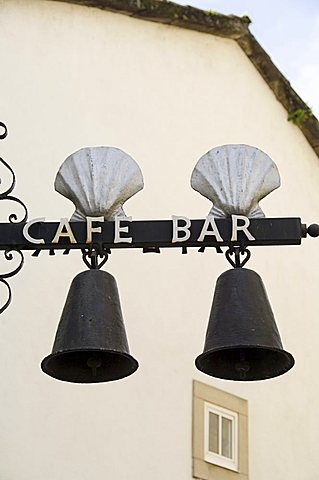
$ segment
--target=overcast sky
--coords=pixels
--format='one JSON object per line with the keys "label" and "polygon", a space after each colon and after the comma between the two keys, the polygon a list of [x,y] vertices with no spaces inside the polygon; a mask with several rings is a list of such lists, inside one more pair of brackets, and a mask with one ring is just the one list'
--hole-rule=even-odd
{"label": "overcast sky", "polygon": [[226,14],[234,14],[240,16],[244,14],[248,15],[252,21],[250,29],[277,66],[291,83],[293,87],[302,98],[312,109],[315,115],[319,118],[319,0],[194,0],[175,0],[176,3],[192,5],[205,10],[212,10]]}

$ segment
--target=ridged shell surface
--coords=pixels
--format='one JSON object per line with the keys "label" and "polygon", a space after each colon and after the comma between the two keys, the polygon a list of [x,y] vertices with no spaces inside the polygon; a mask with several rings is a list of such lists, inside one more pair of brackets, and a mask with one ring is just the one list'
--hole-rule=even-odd
{"label": "ridged shell surface", "polygon": [[267,154],[255,147],[241,144],[231,144],[214,148],[201,157],[194,168],[191,178],[191,187],[213,202],[213,206],[209,214],[215,217],[228,217],[234,214],[244,215],[251,218],[259,218],[265,216],[258,204],[261,199],[280,186],[280,176],[276,165]]}
{"label": "ridged shell surface", "polygon": [[104,216],[105,220],[113,220],[117,216],[125,216],[122,206],[124,202],[142,189],[144,185],[142,173],[138,165],[133,158],[118,148],[103,147],[86,147],[70,155],[62,164],[56,176],[55,183],[55,190],[73,202],[76,209],[70,221],[85,221],[86,216]]}

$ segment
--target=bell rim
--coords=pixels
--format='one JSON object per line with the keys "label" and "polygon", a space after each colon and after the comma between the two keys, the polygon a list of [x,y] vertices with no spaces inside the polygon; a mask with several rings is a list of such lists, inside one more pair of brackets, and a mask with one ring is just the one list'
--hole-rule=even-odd
{"label": "bell rim", "polygon": [[[278,377],[286,373],[294,367],[295,363],[295,359],[291,353],[281,348],[259,345],[238,345],[234,346],[227,346],[209,350],[199,355],[195,360],[195,365],[198,370],[205,374],[213,377],[222,379],[226,380],[239,381],[256,381],[265,380]],[[262,350],[266,350],[276,352],[283,356],[287,361],[286,366],[270,376],[259,376],[258,378],[250,379],[244,379],[234,378],[222,376],[217,374],[212,375],[212,374],[205,371],[200,364],[202,360],[210,354],[222,351],[229,350],[241,350],[239,349]]]}
{"label": "bell rim", "polygon": [[[43,359],[40,366],[42,371],[49,376],[58,380],[63,381],[69,383],[86,384],[91,383],[104,383],[112,381],[116,381],[127,377],[133,374],[139,368],[139,364],[137,360],[129,353],[116,350],[108,349],[101,349],[95,348],[85,349],[78,348],[76,349],[72,349],[60,351],[55,352],[48,355]],[[50,362],[55,359],[62,355],[66,355],[74,353],[82,353],[80,352],[105,353],[109,353],[113,355],[116,355],[127,358],[131,362],[132,368],[129,372],[116,378],[108,379],[95,379],[89,382],[72,380],[68,380],[57,375],[48,368]]]}

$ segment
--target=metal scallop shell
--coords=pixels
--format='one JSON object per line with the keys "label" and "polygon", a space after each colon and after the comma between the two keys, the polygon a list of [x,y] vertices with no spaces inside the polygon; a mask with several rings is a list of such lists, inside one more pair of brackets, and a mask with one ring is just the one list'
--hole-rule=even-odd
{"label": "metal scallop shell", "polygon": [[56,191],[72,201],[76,209],[70,221],[84,221],[86,216],[104,216],[104,220],[113,220],[117,216],[125,216],[122,205],[131,197],[144,187],[143,176],[138,164],[128,154],[117,148],[116,147],[89,147],[83,148],[69,156],[63,163],[57,173],[54,186]]}
{"label": "metal scallop shell", "polygon": [[191,178],[191,187],[213,202],[213,206],[209,214],[215,217],[228,217],[234,214],[243,215],[252,218],[260,218],[265,216],[258,203],[261,199],[280,186],[280,176],[276,165],[267,154],[255,147],[241,144],[231,144],[214,148],[201,157],[194,168]]}

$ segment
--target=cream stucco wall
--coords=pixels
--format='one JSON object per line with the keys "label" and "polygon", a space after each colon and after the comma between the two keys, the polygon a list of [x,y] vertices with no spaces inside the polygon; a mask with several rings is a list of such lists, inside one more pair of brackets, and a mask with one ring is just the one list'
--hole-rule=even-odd
{"label": "cream stucco wall", "polygon": [[[307,238],[301,247],[253,248],[250,267],[262,274],[286,348],[294,354],[297,366],[288,374],[270,381],[242,384],[215,380],[196,371],[193,359],[201,352],[216,277],[229,267],[224,258],[212,252],[181,255],[179,250],[162,251],[161,255],[143,255],[140,251],[114,252],[107,266],[117,279],[132,353],[141,363],[136,375],[115,383],[81,386],[54,381],[40,372],[40,361],[50,350],[61,311],[72,276],[85,268],[79,254],[49,256],[43,252],[37,260],[27,254],[23,271],[12,280],[14,302],[0,318],[1,399],[0,418],[0,480],[75,480],[80,479],[191,480],[191,428],[192,378],[249,399],[250,480],[317,480],[319,464],[317,449],[319,423],[315,412],[319,391],[317,374],[319,253],[317,240]],[[54,175],[65,157],[82,146],[114,145],[130,153],[142,168],[146,188],[127,204],[126,212],[136,218],[169,218],[173,214],[202,219],[210,209],[210,203],[189,188],[189,179],[196,160],[212,146],[228,143],[247,143],[263,149],[278,163],[283,186],[262,203],[268,216],[301,216],[305,223],[318,221],[319,187],[319,161],[298,128],[287,122],[287,113],[234,41],[89,8],[42,0],[0,0],[0,120],[7,123],[11,135],[0,143],[0,154],[13,166],[17,176],[16,194],[28,204],[30,218],[45,216],[51,221],[72,214],[72,205],[53,190]]]}

